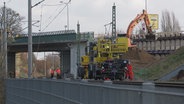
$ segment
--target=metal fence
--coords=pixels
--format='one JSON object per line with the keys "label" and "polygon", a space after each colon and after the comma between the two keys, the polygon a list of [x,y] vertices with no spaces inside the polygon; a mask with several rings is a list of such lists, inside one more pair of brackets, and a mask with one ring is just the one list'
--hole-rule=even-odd
{"label": "metal fence", "polygon": [[142,86],[128,85],[115,85],[110,83],[112,82],[100,83],[90,83],[86,81],[75,81],[61,80],[39,79],[7,79],[6,82],[6,104],[184,104],[184,90],[183,88],[179,89],[171,88],[156,88],[153,83],[145,83],[144,82]]}

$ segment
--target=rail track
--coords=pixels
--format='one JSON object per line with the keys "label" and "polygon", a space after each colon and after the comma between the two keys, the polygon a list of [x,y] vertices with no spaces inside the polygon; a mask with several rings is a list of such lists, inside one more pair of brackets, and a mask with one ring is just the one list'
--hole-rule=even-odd
{"label": "rail track", "polygon": [[[152,83],[156,84],[155,85],[155,86],[162,87],[171,87],[180,88],[184,88],[184,82],[163,82],[153,81]],[[142,81],[126,81],[112,80],[114,81],[108,80],[109,81],[113,82],[112,83],[112,84],[127,85],[138,85],[139,86],[143,84],[144,83],[146,82]],[[87,80],[87,82],[92,83],[104,83],[108,81],[104,80],[106,81],[102,80]]]}

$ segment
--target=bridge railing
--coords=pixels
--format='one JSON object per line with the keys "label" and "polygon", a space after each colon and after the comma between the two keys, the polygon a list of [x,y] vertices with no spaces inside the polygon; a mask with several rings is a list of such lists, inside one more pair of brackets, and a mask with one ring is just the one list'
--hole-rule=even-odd
{"label": "bridge railing", "polygon": [[6,104],[182,104],[184,101],[184,89],[166,88],[155,88],[154,84],[152,83],[145,83],[144,82],[142,86],[128,85],[115,85],[108,82],[102,84],[100,83],[93,83],[77,81],[56,80],[40,79],[7,79],[6,82]]}
{"label": "bridge railing", "polygon": [[[39,36],[52,35],[58,35],[67,34],[76,33],[75,30],[63,30],[61,31],[56,31],[44,32],[32,33],[32,36]],[[28,37],[28,34],[22,34],[21,37]]]}

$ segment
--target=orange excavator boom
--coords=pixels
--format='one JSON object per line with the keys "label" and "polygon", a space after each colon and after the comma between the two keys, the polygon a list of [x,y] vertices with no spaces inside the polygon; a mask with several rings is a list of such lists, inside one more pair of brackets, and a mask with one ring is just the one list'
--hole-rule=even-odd
{"label": "orange excavator boom", "polygon": [[144,20],[144,21],[146,25],[147,31],[148,29],[148,34],[152,34],[153,33],[152,29],[150,25],[150,23],[147,12],[146,13],[146,9],[145,11],[144,9],[142,14],[138,14],[134,20],[132,21],[131,22],[128,27],[126,36],[129,38],[129,47],[132,47],[136,45],[131,45],[131,41],[130,43],[131,40],[130,40],[132,33],[133,30],[136,25],[142,20]]}

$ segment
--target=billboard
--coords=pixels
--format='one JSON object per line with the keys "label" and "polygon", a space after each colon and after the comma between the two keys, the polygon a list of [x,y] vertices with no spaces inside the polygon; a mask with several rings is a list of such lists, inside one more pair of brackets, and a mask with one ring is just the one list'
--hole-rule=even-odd
{"label": "billboard", "polygon": [[158,21],[159,17],[158,19],[158,14],[148,14],[148,17],[153,30],[158,30],[159,26],[159,19]]}

